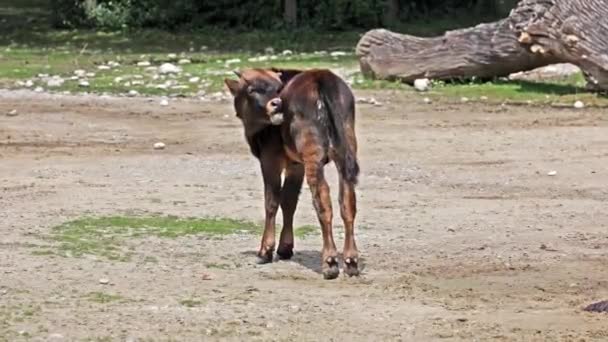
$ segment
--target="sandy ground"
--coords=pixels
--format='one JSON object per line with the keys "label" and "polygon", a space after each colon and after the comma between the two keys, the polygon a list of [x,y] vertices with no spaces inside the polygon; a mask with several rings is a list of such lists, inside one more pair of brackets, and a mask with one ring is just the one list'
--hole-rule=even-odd
{"label": "sandy ground", "polygon": [[[157,99],[66,96],[0,91],[0,340],[95,340],[128,341],[145,340],[210,341],[214,340],[317,341],[604,341],[608,339],[608,315],[583,312],[584,305],[608,298],[608,113],[602,111],[475,105],[423,104],[419,98],[392,92],[356,93],[360,96],[375,96],[383,106],[359,104],[357,124],[361,167],[357,236],[364,263],[363,275],[357,279],[323,280],[319,272],[320,237],[316,235],[296,241],[296,256],[290,261],[259,266],[254,264],[259,236],[214,237],[192,236],[175,239],[147,238],[130,241],[136,257],[126,263],[93,257],[70,258],[32,253],[54,225],[86,215],[133,214],[169,214],[183,216],[218,216],[260,221],[263,217],[262,183],[257,161],[249,155],[241,130],[230,103],[172,100],[169,107],[160,107]],[[316,224],[308,189],[304,188],[296,218],[296,225]],[[124,300],[102,304],[85,299],[93,291],[123,296]],[[329,171],[333,198],[337,200],[335,170]],[[193,297],[202,303],[190,308],[179,302]],[[157,140],[168,144],[162,152],[151,148]],[[336,221],[339,245],[343,242],[340,220]],[[207,267],[215,262],[229,266],[221,268]],[[17,117],[3,115],[17,108]],[[107,278],[110,284],[100,284],[99,278]]]}

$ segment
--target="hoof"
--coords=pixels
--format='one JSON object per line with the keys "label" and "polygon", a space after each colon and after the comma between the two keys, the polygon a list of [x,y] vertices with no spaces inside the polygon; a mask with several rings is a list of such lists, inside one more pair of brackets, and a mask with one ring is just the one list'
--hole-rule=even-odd
{"label": "hoof", "polygon": [[279,247],[277,251],[278,258],[281,260],[288,260],[292,258],[294,254],[293,251],[293,247],[283,247],[285,248]]}
{"label": "hoof", "polygon": [[260,251],[257,256],[257,264],[263,264],[272,263],[273,259],[273,249],[269,249],[265,251]]}
{"label": "hoof", "polygon": [[324,279],[328,280],[335,279],[338,277],[340,272],[339,269],[337,257],[328,257],[325,261],[323,267],[323,275]]}
{"label": "hoof", "polygon": [[358,259],[356,258],[346,258],[344,261],[345,265],[344,266],[344,270],[345,274],[351,277],[355,276],[359,276],[360,274],[358,267]]}

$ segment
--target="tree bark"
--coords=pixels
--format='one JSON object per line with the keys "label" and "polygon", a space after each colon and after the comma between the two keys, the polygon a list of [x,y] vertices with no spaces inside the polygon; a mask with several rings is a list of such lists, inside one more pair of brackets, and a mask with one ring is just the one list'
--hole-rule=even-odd
{"label": "tree bark", "polygon": [[522,0],[512,12],[509,17],[494,23],[482,24],[471,28],[449,31],[440,37],[424,38],[395,33],[382,29],[370,30],[359,41],[356,50],[362,72],[366,75],[382,79],[398,79],[410,83],[419,78],[447,79],[462,78],[489,78],[505,76],[515,72],[532,70],[538,67],[556,63],[570,63],[578,65],[598,89],[608,89],[608,21],[608,0]]}
{"label": "tree bark", "polygon": [[583,71],[589,83],[589,87],[599,90],[608,90],[608,21],[608,0],[522,0],[509,17],[510,26],[517,36],[520,43],[529,51],[538,56],[555,56],[562,62],[568,62],[579,66]]}
{"label": "tree bark", "polygon": [[297,0],[285,0],[284,3],[284,21],[290,25],[295,26],[297,25]]}

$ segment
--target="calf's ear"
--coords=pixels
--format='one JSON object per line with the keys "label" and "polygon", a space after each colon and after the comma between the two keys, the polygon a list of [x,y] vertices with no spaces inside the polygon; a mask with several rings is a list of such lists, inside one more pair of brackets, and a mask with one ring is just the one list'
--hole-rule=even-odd
{"label": "calf's ear", "polygon": [[229,79],[225,79],[224,82],[230,92],[233,96],[236,96],[240,88],[239,81],[237,80]]}
{"label": "calf's ear", "polygon": [[277,74],[283,84],[287,84],[293,77],[302,72],[302,70],[292,69],[287,69],[271,68],[271,70]]}

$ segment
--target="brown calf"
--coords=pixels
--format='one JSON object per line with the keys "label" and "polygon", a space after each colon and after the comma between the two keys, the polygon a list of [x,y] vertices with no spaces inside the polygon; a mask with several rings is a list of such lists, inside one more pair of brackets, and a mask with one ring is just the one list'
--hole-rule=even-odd
{"label": "brown calf", "polygon": [[[355,103],[353,94],[344,81],[328,70],[313,70],[305,71],[269,69],[250,69],[238,74],[239,80],[226,79],[225,82],[233,96],[236,113],[243,123],[246,139],[254,156],[260,160],[265,188],[265,207],[266,211],[265,228],[258,256],[262,262],[271,262],[275,245],[275,219],[279,205],[283,213],[284,223],[277,251],[279,257],[285,259],[292,258],[294,245],[293,218],[302,184],[305,176],[311,191],[314,205],[322,230],[323,241],[322,258],[322,270],[325,279],[334,279],[339,275],[338,256],[332,233],[332,210],[329,187],[324,177],[324,166],[331,161],[335,162],[339,175],[339,194],[340,210],[345,228],[345,241],[343,253],[345,273],[350,276],[358,275],[358,254],[354,234],[354,221],[356,213],[356,201],[355,188],[359,171],[356,154],[357,146],[355,131]],[[286,175],[281,185],[281,173]]]}

